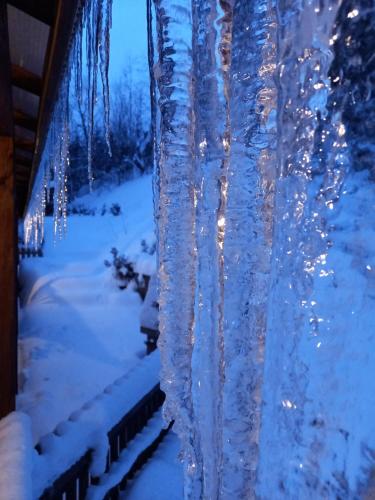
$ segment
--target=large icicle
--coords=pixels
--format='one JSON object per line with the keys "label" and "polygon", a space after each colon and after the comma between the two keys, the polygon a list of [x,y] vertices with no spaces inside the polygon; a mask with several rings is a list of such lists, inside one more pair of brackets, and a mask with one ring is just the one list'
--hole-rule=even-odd
{"label": "large icicle", "polygon": [[175,428],[182,442],[186,482],[185,493],[187,498],[201,498],[201,459],[196,454],[196,436],[191,395],[191,355],[193,346],[195,271],[195,248],[194,238],[195,226],[194,205],[195,201],[192,146],[193,140],[192,65],[192,19],[191,2],[187,0],[155,0],[157,32],[158,61],[153,70],[157,81],[161,116],[158,128],[160,136],[159,152],[161,167],[160,171],[157,221],[159,228],[159,241],[160,315],[159,319],[160,333],[159,343],[163,363],[161,385],[168,397],[164,409],[167,418],[175,418]]}
{"label": "large icicle", "polygon": [[[187,485],[185,492],[187,498],[225,498],[253,495],[257,458],[256,445],[259,429],[259,407],[272,222],[275,127],[275,90],[272,77],[275,66],[274,15],[272,3],[266,1],[256,7],[239,2],[192,1],[192,24],[174,31],[178,10],[163,2],[157,2],[159,62],[155,67],[159,85],[160,128],[159,175],[160,191],[158,220],[160,261],[160,315],[163,386],[167,393],[167,416],[177,419],[184,454]],[[249,30],[258,34],[255,38],[247,36]],[[259,74],[259,78],[250,79],[250,74]],[[177,74],[178,90],[174,87]]]}
{"label": "large icicle", "polygon": [[195,299],[194,342],[192,365],[192,394],[197,434],[195,445],[202,456],[202,498],[215,498],[219,496],[220,484],[218,472],[222,461],[221,433],[222,413],[221,388],[222,384],[223,317],[222,302],[223,270],[223,223],[224,218],[227,162],[225,158],[229,149],[228,123],[229,99],[228,85],[230,65],[232,8],[228,5],[221,8],[216,0],[194,1],[193,20],[194,88],[195,163],[190,166],[194,168],[195,182],[196,245],[197,259]]}
{"label": "large icicle", "polygon": [[[262,430],[259,484],[259,495],[263,498],[269,497],[294,499],[325,495],[319,464],[323,435],[319,430],[325,420],[322,410],[320,389],[316,386],[314,395],[309,394],[309,386],[318,368],[313,361],[321,345],[322,319],[317,313],[315,291],[329,272],[325,267],[329,246],[325,211],[336,201],[335,196],[339,190],[345,170],[341,147],[345,144],[335,123],[337,116],[329,117],[328,100],[331,90],[329,71],[333,56],[331,48],[336,16],[339,5],[336,1],[314,1],[302,3],[292,0],[283,2],[278,10],[278,73],[279,95],[278,120],[278,176],[276,185],[275,230],[273,261],[273,281],[268,313],[269,323],[266,344],[266,368],[263,392],[265,404],[262,419]],[[324,142],[330,136],[332,140],[324,163],[319,162]]]}
{"label": "large icicle", "polygon": [[231,54],[230,119],[230,152],[227,179],[227,206],[223,222],[225,234],[224,245],[224,354],[223,401],[223,454],[221,498],[254,498],[254,494],[258,455],[261,391],[263,368],[263,357],[270,264],[275,166],[276,122],[276,91],[273,78],[276,62],[275,12],[272,0],[245,2],[238,0],[234,4]]}

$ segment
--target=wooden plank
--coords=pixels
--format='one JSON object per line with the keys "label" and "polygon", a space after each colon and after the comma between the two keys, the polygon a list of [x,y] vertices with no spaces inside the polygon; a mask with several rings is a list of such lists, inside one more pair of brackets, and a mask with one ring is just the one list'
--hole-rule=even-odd
{"label": "wooden plank", "polygon": [[28,158],[19,156],[16,155],[14,158],[14,162],[16,165],[25,167],[31,169],[32,164],[32,160]]}
{"label": "wooden plank", "polygon": [[22,139],[16,137],[15,140],[14,146],[19,149],[22,150],[27,151],[31,153],[33,153],[34,149],[34,142],[30,140]]}
{"label": "wooden plank", "polygon": [[14,111],[14,124],[24,128],[31,131],[35,132],[37,128],[37,119],[20,110],[16,109]]}
{"label": "wooden plank", "polygon": [[1,278],[0,295],[0,419],[15,409],[15,396],[17,388],[17,287],[16,283],[17,255],[16,222],[15,195],[15,184],[13,162],[13,127],[9,47],[6,2],[0,2],[0,141],[0,219],[1,223],[0,250],[0,274]]}
{"label": "wooden plank", "polygon": [[33,17],[43,22],[48,25],[52,25],[54,19],[56,4],[55,0],[8,0],[8,3],[13,6]]}
{"label": "wooden plank", "polygon": [[42,80],[39,76],[16,64],[12,64],[11,68],[12,82],[13,85],[38,96],[40,96],[42,92]]}
{"label": "wooden plank", "polygon": [[28,196],[29,201],[37,169],[38,169],[53,111],[54,105],[58,95],[59,87],[65,68],[69,51],[69,44],[78,10],[80,4],[80,0],[58,0],[56,11],[56,15],[52,30],[46,57],[46,63],[43,76],[43,87],[41,100],[39,109],[36,142]]}

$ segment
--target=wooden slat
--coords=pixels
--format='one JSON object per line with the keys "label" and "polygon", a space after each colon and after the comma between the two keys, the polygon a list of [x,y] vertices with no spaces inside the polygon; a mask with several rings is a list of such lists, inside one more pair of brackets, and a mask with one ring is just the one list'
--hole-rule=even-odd
{"label": "wooden slat", "polygon": [[17,125],[31,131],[35,132],[37,128],[37,119],[20,110],[16,109],[14,111],[14,121],[15,125]]}
{"label": "wooden slat", "polygon": [[53,0],[8,0],[8,3],[13,6],[33,17],[45,23],[45,24],[52,25],[54,18],[56,2]]}
{"label": "wooden slat", "polygon": [[28,158],[20,156],[15,155],[14,162],[17,165],[21,165],[27,168],[31,169],[32,164],[32,160]]}
{"label": "wooden slat", "polygon": [[34,94],[40,96],[42,92],[42,79],[37,75],[33,73],[18,65],[12,64],[11,68],[12,80],[12,84],[24,90]]}
{"label": "wooden slat", "polygon": [[76,17],[81,0],[58,0],[56,11],[56,15],[52,30],[47,53],[47,58],[43,78],[43,90],[39,109],[37,133],[32,172],[29,186],[28,199],[29,201],[32,190],[33,184],[40,161],[44,146],[54,106],[65,67],[69,50],[69,45]]}
{"label": "wooden slat", "polygon": [[27,151],[32,153],[34,150],[34,143],[33,141],[17,138],[15,138],[15,144],[14,142],[15,147],[21,150]]}
{"label": "wooden slat", "polygon": [[17,290],[16,279],[17,257],[15,190],[15,184],[13,162],[13,127],[9,47],[6,2],[0,2],[0,138],[0,217],[1,225],[0,248],[0,274],[1,278],[0,295],[0,419],[15,409],[15,396],[17,388]]}

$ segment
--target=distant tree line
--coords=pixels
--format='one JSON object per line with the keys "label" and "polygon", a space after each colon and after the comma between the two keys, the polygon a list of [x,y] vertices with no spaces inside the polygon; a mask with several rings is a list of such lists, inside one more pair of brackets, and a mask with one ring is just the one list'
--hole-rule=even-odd
{"label": "distant tree line", "polygon": [[[102,110],[97,109],[93,134],[93,145],[92,164],[94,179],[94,188],[100,185],[108,184],[118,184],[152,170],[152,159],[151,130],[149,105],[148,82],[133,81],[131,67],[111,90],[111,100],[110,121],[111,125],[110,138],[112,156],[109,155],[103,128]],[[87,156],[87,124],[86,113],[87,107],[84,97],[81,103],[77,102],[76,109],[72,110],[74,117],[74,126],[71,131],[70,152],[70,170],[68,178],[68,192],[70,201],[79,193],[88,189]]]}

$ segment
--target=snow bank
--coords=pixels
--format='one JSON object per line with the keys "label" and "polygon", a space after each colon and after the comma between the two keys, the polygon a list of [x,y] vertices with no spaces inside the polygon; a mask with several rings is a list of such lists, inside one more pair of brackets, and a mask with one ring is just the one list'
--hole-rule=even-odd
{"label": "snow bank", "polygon": [[13,412],[6,417],[0,420],[0,495],[3,500],[31,500],[32,484],[31,472],[32,470],[32,456],[33,450],[30,420],[28,416],[20,412]]}
{"label": "snow bank", "polygon": [[183,485],[183,468],[178,456],[180,449],[180,444],[177,435],[170,431],[153,455],[151,460],[149,460],[137,475],[120,498],[123,500],[166,500],[180,500],[184,498]]}

